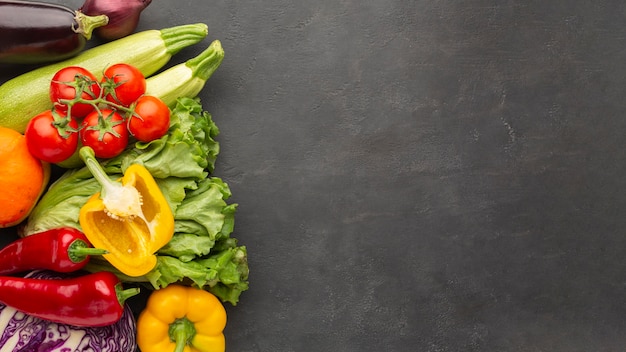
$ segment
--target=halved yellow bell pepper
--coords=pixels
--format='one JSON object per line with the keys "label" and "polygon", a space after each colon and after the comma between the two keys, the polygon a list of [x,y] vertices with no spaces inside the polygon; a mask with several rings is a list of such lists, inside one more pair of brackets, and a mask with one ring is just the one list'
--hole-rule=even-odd
{"label": "halved yellow bell pepper", "polygon": [[143,165],[133,164],[126,169],[120,182],[111,180],[96,160],[92,148],[84,147],[79,152],[94,177],[102,186],[101,192],[94,194],[80,210],[79,219],[82,230],[93,246],[109,251],[103,257],[124,274],[134,277],[144,275],[156,266],[156,251],[170,241],[174,231],[174,217],[167,201],[149,171]]}
{"label": "halved yellow bell pepper", "polygon": [[137,344],[142,352],[225,352],[225,337],[223,331],[226,325],[227,315],[224,307],[217,297],[202,289],[174,284],[170,284],[165,288],[153,291],[148,299],[145,309],[141,312],[137,320]]}

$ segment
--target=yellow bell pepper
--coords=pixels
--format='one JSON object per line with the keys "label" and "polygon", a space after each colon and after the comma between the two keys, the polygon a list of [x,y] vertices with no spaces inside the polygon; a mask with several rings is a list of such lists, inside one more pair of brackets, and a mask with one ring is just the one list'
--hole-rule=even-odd
{"label": "yellow bell pepper", "polygon": [[80,155],[96,180],[102,185],[101,191],[93,195],[80,210],[79,219],[82,230],[93,246],[109,251],[103,257],[124,274],[134,277],[144,275],[154,268],[157,262],[155,252],[170,241],[174,231],[174,217],[167,201],[149,171],[143,165],[133,164],[126,169],[120,182],[111,180],[96,159],[93,150],[87,146],[80,149]]}
{"label": "yellow bell pepper", "polygon": [[148,299],[145,309],[141,312],[137,320],[137,344],[142,352],[225,352],[225,337],[223,331],[226,325],[227,315],[224,307],[217,297],[202,289],[174,284],[170,284],[165,288],[153,291]]}

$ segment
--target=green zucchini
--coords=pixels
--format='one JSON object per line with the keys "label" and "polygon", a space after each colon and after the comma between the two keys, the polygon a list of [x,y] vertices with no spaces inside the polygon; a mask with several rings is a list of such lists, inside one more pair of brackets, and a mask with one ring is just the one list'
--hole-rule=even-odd
{"label": "green zucchini", "polygon": [[224,51],[219,40],[214,40],[205,50],[195,57],[183,63],[174,66],[158,74],[148,78],[146,84],[146,94],[156,96],[165,102],[171,108],[175,106],[178,98],[183,97],[193,98],[202,90],[206,82],[217,69],[220,65],[224,57]]}
{"label": "green zucchini", "polygon": [[208,28],[206,24],[199,23],[178,26],[159,30],[148,30],[136,33],[120,39],[91,48],[72,58],[27,72],[8,81],[0,86],[0,126],[7,127],[23,133],[29,120],[36,115],[51,108],[52,104],[49,97],[49,87],[52,76],[61,68],[74,65],[85,68],[100,78],[106,66],[122,62],[136,66],[147,77],[156,72],[169,62],[170,58],[185,47],[198,43],[208,35]]}

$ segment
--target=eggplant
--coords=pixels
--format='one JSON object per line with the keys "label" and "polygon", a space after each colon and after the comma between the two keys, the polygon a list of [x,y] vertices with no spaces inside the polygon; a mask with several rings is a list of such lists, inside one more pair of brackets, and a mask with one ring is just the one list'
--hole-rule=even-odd
{"label": "eggplant", "polygon": [[[75,351],[108,352],[136,352],[136,323],[135,318],[129,306],[125,305],[124,313],[119,321],[111,325],[100,327],[78,327],[70,325],[55,323],[24,314],[11,307],[0,304],[0,352],[30,352],[34,351],[49,352]],[[35,271],[26,276],[55,280],[68,276],[68,274],[61,274],[49,271]]]}
{"label": "eggplant", "polygon": [[61,5],[35,1],[11,0],[7,1],[2,0],[0,4],[0,63],[35,64],[54,62],[74,56],[81,52],[92,35],[93,30],[109,23],[106,15],[87,16],[79,10],[73,10],[65,6]]}

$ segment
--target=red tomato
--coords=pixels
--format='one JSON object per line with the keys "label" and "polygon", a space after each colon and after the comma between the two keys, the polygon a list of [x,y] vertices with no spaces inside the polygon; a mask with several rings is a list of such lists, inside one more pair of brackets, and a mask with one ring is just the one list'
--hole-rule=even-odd
{"label": "red tomato", "polygon": [[[68,121],[63,113],[48,110],[32,118],[29,122],[24,133],[30,153],[40,160],[51,163],[58,163],[63,161],[72,156],[78,145],[78,124],[76,120],[72,118]],[[64,123],[66,123],[65,127],[60,126]]]}
{"label": "red tomato", "polygon": [[144,142],[148,142],[160,138],[168,132],[170,121],[170,111],[167,105],[160,99],[154,96],[144,95],[137,100],[134,110],[135,115],[131,116],[128,123],[129,132],[138,140]]}
{"label": "red tomato", "polygon": [[129,137],[127,128],[124,123],[124,118],[118,113],[109,109],[101,109],[101,117],[96,110],[84,118],[80,132],[80,137],[83,145],[91,147],[94,151],[96,157],[101,158],[111,158],[120,154],[127,146]]}
{"label": "red tomato", "polygon": [[[64,111],[68,111],[68,106],[59,100],[74,100],[80,93],[80,98],[87,101],[95,99],[99,97],[100,91],[99,83],[95,76],[89,71],[81,67],[75,66],[68,66],[56,72],[51,81],[49,93],[52,102],[57,110]],[[75,117],[83,117],[94,110],[94,106],[87,103],[78,102],[71,107],[71,115]]]}
{"label": "red tomato", "polygon": [[105,90],[105,100],[128,107],[137,100],[140,96],[144,94],[146,90],[146,80],[143,74],[135,67],[129,64],[119,63],[108,67],[104,72],[102,83]]}

